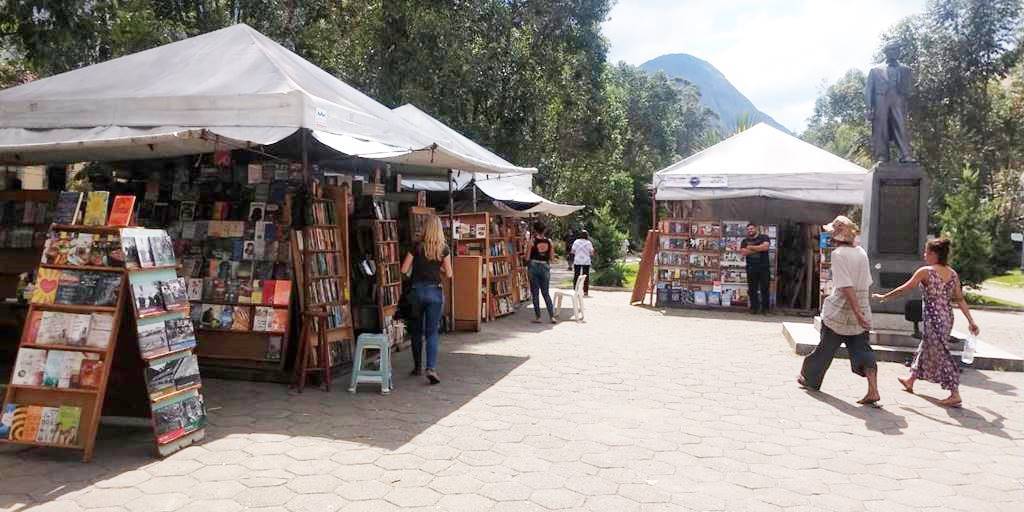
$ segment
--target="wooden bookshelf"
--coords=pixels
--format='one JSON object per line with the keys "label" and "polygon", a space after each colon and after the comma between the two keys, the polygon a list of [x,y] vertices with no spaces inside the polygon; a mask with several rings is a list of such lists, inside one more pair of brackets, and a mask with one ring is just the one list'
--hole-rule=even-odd
{"label": "wooden bookshelf", "polygon": [[[455,259],[465,256],[477,256],[480,260],[463,260],[459,268],[454,270],[455,282],[452,296],[455,310],[454,325],[457,330],[463,330],[459,326],[474,325],[467,322],[468,312],[473,311],[480,322],[487,322],[494,318],[491,314],[491,273],[489,267],[490,259],[490,236],[491,218],[488,212],[454,214],[453,218],[456,225],[450,226],[448,216],[442,217],[442,222],[452,235],[454,247],[452,251]],[[468,285],[467,275],[477,276],[475,283],[479,290],[479,294],[469,294],[466,289]],[[467,261],[478,261],[481,268],[474,272],[466,272],[465,266]],[[474,306],[463,303],[471,296],[475,296]],[[478,325],[468,330],[479,330]]]}
{"label": "wooden bookshelf", "polygon": [[[4,410],[8,404],[31,406],[56,407],[67,406],[81,408],[76,442],[68,444],[48,442],[38,442],[33,439],[1,439],[0,443],[79,450],[83,451],[82,460],[88,463],[93,457],[97,432],[120,330],[124,317],[128,295],[127,276],[125,268],[105,267],[104,271],[121,273],[116,302],[113,306],[66,305],[43,303],[30,303],[27,317],[29,325],[34,316],[45,311],[50,311],[85,314],[92,313],[108,313],[112,316],[110,334],[105,348],[59,345],[35,344],[35,338],[29,339],[29,332],[23,332],[19,346],[19,358],[23,348],[77,352],[98,355],[101,362],[97,388],[64,388],[19,384],[12,383],[7,387],[4,398]],[[76,231],[99,234],[110,234],[109,230],[99,227],[75,226]],[[54,226],[51,231],[63,231],[63,227]]]}
{"label": "wooden bookshelf", "polygon": [[314,194],[320,194],[309,201],[306,213],[307,226],[295,236],[293,245],[296,281],[302,291],[299,296],[302,319],[296,363],[294,384],[301,393],[310,375],[319,375],[322,388],[329,390],[332,369],[351,360],[354,335],[350,298],[348,223],[348,183],[338,186],[314,187]]}
{"label": "wooden bookshelf", "polygon": [[[0,210],[0,230],[5,235],[0,238],[0,259],[3,263],[0,273],[0,299],[15,297],[20,274],[30,272],[37,267],[44,236],[50,226],[50,222],[56,205],[57,193],[46,190],[0,190],[0,206],[9,210],[5,213]],[[46,204],[41,220],[37,214],[31,219],[25,219],[25,211],[27,203],[33,203],[33,209]],[[23,243],[16,243],[11,235],[16,229],[24,233],[31,233],[31,239]],[[15,214],[20,214],[20,218],[15,218]]]}

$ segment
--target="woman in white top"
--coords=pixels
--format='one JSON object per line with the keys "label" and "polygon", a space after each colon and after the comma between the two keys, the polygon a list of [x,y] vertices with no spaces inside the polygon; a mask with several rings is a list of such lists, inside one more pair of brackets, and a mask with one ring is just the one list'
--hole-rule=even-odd
{"label": "woman in white top", "polygon": [[579,237],[574,242],[570,251],[573,257],[574,271],[573,283],[574,287],[581,274],[584,276],[584,296],[589,298],[589,272],[594,252],[594,246],[590,240],[588,231],[583,230],[579,233]]}

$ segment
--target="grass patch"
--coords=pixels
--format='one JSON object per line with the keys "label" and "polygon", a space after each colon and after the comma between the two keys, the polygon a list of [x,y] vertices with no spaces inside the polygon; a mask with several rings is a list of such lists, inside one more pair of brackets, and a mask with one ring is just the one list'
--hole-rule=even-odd
{"label": "grass patch", "polygon": [[966,291],[965,296],[969,305],[984,306],[990,306],[1014,308],[1020,309],[1024,308],[1024,304],[1017,303],[1012,301],[1003,300],[980,294]]}
{"label": "grass patch", "polygon": [[1003,275],[991,278],[986,281],[986,283],[992,283],[1003,286],[1017,287],[1024,288],[1024,271],[1019,269],[1015,269]]}

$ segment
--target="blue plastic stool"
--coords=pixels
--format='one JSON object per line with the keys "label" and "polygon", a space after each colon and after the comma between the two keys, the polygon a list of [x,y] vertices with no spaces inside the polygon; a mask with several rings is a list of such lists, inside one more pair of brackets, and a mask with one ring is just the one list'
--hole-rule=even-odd
{"label": "blue plastic stool", "polygon": [[[365,333],[358,337],[354,353],[352,374],[349,392],[355,393],[359,384],[364,383],[381,384],[381,394],[389,394],[393,386],[392,371],[390,356],[390,340],[384,334],[373,334]],[[380,355],[379,370],[368,370],[363,368],[365,351],[369,349],[379,350]]]}

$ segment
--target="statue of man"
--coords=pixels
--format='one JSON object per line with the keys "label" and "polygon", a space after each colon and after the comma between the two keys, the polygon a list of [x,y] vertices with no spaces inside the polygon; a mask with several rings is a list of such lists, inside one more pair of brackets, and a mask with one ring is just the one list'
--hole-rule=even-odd
{"label": "statue of man", "polygon": [[901,47],[896,43],[890,43],[883,50],[886,60],[885,64],[871,68],[867,78],[865,88],[865,98],[867,107],[866,118],[871,123],[872,131],[871,141],[872,153],[877,161],[890,161],[889,142],[893,141],[898,149],[900,162],[913,162],[910,133],[908,126],[908,112],[907,101],[912,89],[912,73],[910,68],[898,62]]}

